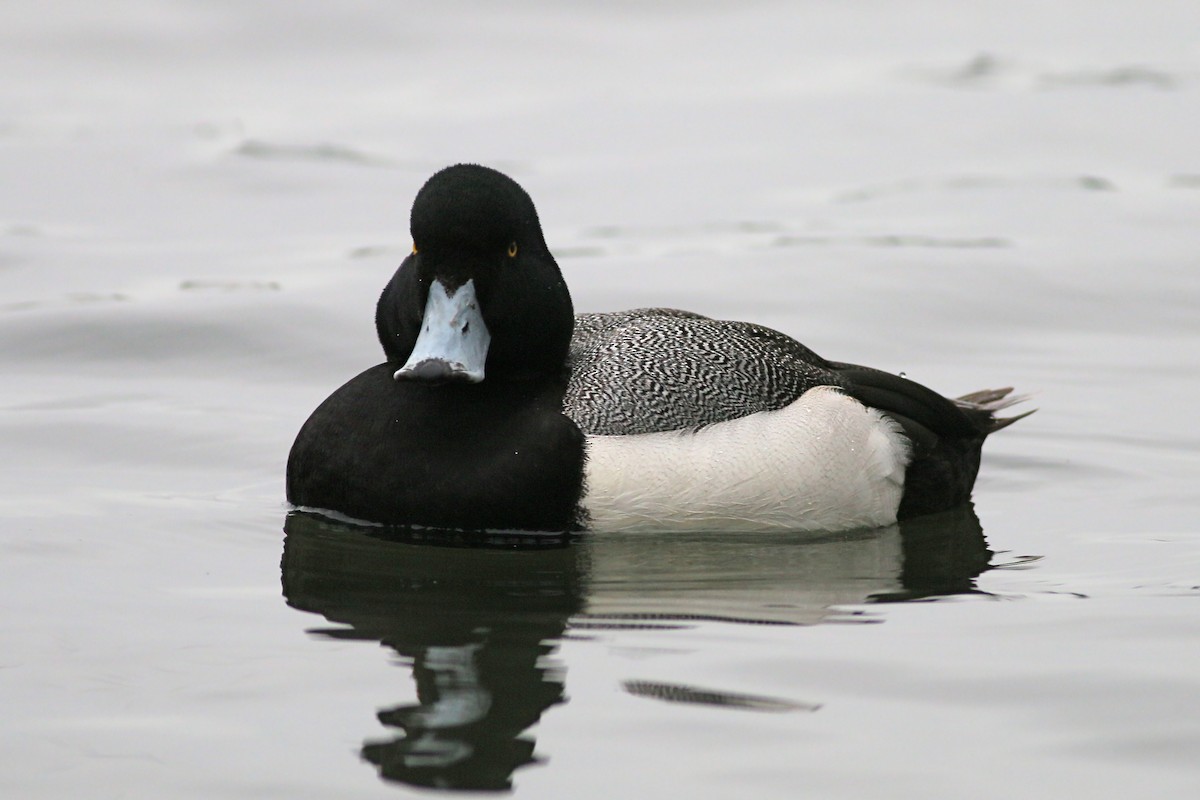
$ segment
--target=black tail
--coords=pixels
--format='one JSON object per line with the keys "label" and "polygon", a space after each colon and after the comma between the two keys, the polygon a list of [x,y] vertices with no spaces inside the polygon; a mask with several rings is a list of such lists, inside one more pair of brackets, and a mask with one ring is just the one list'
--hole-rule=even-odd
{"label": "black tail", "polygon": [[1027,400],[1029,395],[1012,395],[1012,386],[999,389],[977,391],[957,398],[954,402],[966,413],[976,418],[982,427],[985,436],[1008,426],[1034,413],[1038,409],[1033,409],[1017,415],[1003,418],[995,416],[996,412]]}
{"label": "black tail", "polygon": [[999,418],[996,413],[1024,400],[1026,396],[1012,395],[1012,388],[977,391],[952,400],[908,379],[877,370],[848,364],[833,364],[835,371],[845,382],[842,389],[861,402],[882,412],[897,422],[912,443],[913,455],[906,473],[905,489],[897,516],[902,519],[954,508],[968,501],[978,472],[982,443],[988,435],[1034,412]]}

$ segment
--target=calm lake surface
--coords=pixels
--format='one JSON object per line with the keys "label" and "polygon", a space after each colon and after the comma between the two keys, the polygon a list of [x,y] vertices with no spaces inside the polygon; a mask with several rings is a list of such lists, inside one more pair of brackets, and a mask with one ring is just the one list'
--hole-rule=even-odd
{"label": "calm lake surface", "polygon": [[[455,789],[509,790],[525,798],[932,798],[1193,797],[1200,786],[1200,238],[1200,6],[1193,2],[768,3],[441,3],[9,2],[0,11],[0,797],[22,798],[385,798]],[[324,396],[381,357],[372,326],[374,299],[410,246],[406,220],[413,194],[436,168],[467,159],[504,169],[531,192],[580,312],[664,304],[774,326],[828,357],[902,372],[949,395],[1014,384],[1040,412],[989,440],[973,508],[888,529],[840,536],[607,536],[524,548],[387,540],[293,513],[283,501],[284,462],[295,431]]]}

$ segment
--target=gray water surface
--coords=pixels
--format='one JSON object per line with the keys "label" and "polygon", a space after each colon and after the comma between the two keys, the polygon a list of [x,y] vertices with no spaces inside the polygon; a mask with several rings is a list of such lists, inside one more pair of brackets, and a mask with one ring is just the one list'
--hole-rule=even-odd
{"label": "gray water surface", "polygon": [[[2,797],[390,797],[445,788],[508,790],[527,797],[1031,798],[1193,796],[1200,783],[1200,429],[1200,155],[1200,8],[1188,2],[943,3],[550,4],[274,4],[159,2],[13,2],[0,9],[0,745]],[[377,538],[289,511],[283,500],[284,461],[295,431],[325,395],[380,357],[372,326],[373,300],[409,248],[406,217],[414,192],[436,168],[466,159],[505,169],[531,192],[580,312],[663,304],[777,327],[826,356],[901,372],[950,395],[1011,383],[1040,411],[988,441],[973,508],[888,529],[837,536],[595,537],[519,548]]]}

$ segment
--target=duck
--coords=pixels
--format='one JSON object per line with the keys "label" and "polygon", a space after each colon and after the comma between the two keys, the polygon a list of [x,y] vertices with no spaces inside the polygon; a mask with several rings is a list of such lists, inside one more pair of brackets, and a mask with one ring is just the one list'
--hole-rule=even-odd
{"label": "duck", "polygon": [[1023,399],[1007,388],[979,391],[952,400],[899,374],[825,359],[789,336],[766,327],[662,307],[575,315],[570,291],[544,237],[534,202],[516,180],[478,164],[457,164],[438,171],[417,191],[410,214],[413,247],[379,295],[374,320],[385,360],[350,379],[315,409],[300,429],[288,456],[285,493],[291,506],[366,524],[475,531],[569,532],[783,531],[830,532],[879,527],[969,503],[985,438],[1032,412],[1001,418],[997,412]]}

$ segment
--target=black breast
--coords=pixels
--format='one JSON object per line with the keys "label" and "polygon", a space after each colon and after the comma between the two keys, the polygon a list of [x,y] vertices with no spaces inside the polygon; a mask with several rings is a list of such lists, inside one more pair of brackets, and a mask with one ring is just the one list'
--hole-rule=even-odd
{"label": "black breast", "polygon": [[288,501],[301,506],[335,510],[352,517],[382,523],[472,529],[573,530],[580,527],[578,506],[582,488],[584,450],[582,433],[561,412],[561,388],[531,382],[487,382],[465,386],[432,386],[394,381],[394,364],[380,364],[352,379],[316,409],[300,431],[288,460]]}

